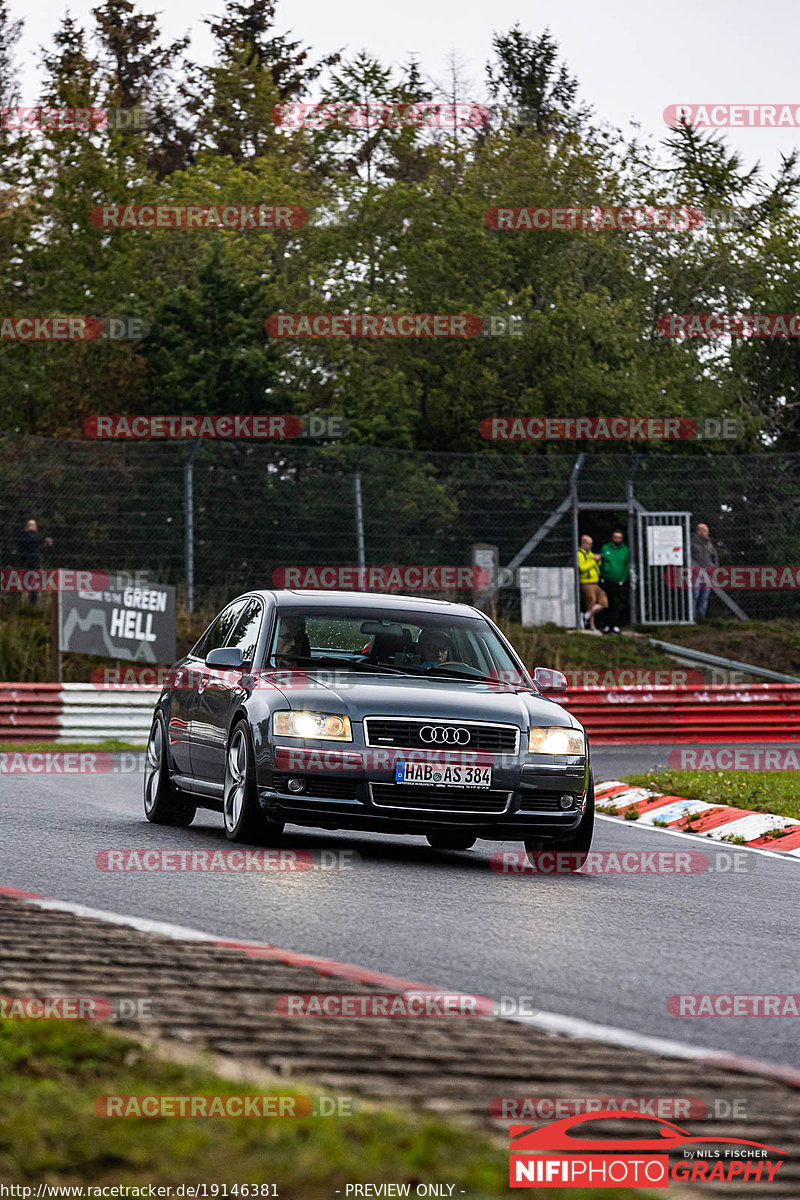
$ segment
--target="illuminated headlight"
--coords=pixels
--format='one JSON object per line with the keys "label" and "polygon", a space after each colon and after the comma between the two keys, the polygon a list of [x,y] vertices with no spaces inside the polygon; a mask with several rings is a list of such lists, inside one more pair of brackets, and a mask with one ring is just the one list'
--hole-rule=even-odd
{"label": "illuminated headlight", "polygon": [[547,727],[543,728],[532,728],[529,732],[529,753],[564,755],[585,755],[585,738],[582,731],[561,727]]}
{"label": "illuminated headlight", "polygon": [[281,711],[273,714],[273,732],[278,736],[351,742],[352,738],[350,719],[344,715],[304,711]]}

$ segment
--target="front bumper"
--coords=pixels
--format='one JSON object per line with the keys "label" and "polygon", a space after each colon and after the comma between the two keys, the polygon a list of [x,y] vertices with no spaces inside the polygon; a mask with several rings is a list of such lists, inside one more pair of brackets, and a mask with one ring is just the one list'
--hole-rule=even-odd
{"label": "front bumper", "polygon": [[[300,746],[286,743],[266,747],[258,765],[259,799],[267,817],[274,821],[328,828],[341,828],[392,833],[430,832],[456,828],[484,839],[518,840],[540,835],[550,838],[567,837],[575,831],[583,815],[589,780],[588,756],[515,755],[479,755],[480,764],[493,766],[491,789],[430,788],[395,784],[394,761],[411,758],[440,763],[443,755],[393,748],[378,755],[371,749],[354,746],[332,748],[330,743],[308,742]],[[299,793],[288,790],[289,779],[303,779],[306,791]],[[572,796],[574,806],[564,811],[559,804],[561,796]]]}

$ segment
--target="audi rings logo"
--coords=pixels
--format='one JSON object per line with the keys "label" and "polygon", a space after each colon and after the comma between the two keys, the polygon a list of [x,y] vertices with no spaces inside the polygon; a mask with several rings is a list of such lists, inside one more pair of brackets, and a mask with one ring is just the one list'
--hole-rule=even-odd
{"label": "audi rings logo", "polygon": [[426,726],[421,727],[420,735],[421,740],[429,744],[446,745],[466,745],[470,740],[470,731],[464,727]]}

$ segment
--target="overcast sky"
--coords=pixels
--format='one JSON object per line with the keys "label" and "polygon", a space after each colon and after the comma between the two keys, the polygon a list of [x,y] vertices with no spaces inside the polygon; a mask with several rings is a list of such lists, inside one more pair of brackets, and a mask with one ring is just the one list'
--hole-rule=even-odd
{"label": "overcast sky", "polygon": [[[278,3],[278,30],[290,30],[318,55],[340,49],[352,52],[365,48],[385,63],[400,63],[414,53],[427,77],[445,81],[452,52],[463,64],[465,77],[475,82],[479,98],[484,97],[484,69],[493,33],[506,31],[516,22],[534,36],[549,26],[572,74],[578,77],[582,95],[600,117],[629,132],[631,121],[639,122],[648,138],[657,143],[666,133],[663,108],[674,103],[785,104],[800,108],[800,81],[797,70],[800,10],[797,0],[780,0],[759,7],[748,0],[699,0],[695,6],[636,3],[607,5],[597,0],[563,0],[559,6],[532,0],[523,5],[507,0],[467,4],[444,0],[403,0],[395,6],[368,0],[305,0],[293,5]],[[20,54],[24,103],[36,101],[41,45],[51,39],[66,10],[61,0],[9,0],[13,15],[26,18]],[[202,19],[223,12],[224,0],[139,0],[138,8],[160,14],[165,39],[191,32],[193,56],[202,62],[210,59],[211,41]],[[726,131],[727,143],[743,152],[747,167],[759,159],[770,173],[778,164],[780,155],[800,144],[800,129],[739,128]],[[77,20],[89,24],[93,0],[73,0],[68,9]]]}

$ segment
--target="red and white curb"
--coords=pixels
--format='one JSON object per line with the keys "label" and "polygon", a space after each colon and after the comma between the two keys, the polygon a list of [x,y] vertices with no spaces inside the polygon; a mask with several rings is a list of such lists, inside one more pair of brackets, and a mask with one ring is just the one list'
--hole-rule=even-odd
{"label": "red and white curb", "polygon": [[777,815],[658,793],[645,788],[635,787],[620,781],[609,781],[597,785],[594,791],[599,812],[610,814],[653,827],[662,827],[675,831],[681,831],[723,842],[735,839],[737,843],[752,848],[765,849],[800,858],[800,821]]}
{"label": "red and white curb", "polygon": [[[0,896],[27,903],[44,910],[62,912],[173,939],[207,943],[222,948],[239,951],[250,957],[274,959],[287,965],[310,968],[324,977],[334,977],[379,986],[393,991],[451,993],[458,989],[419,984],[370,969],[284,949],[265,943],[226,939],[205,932],[146,918],[118,914],[44,896],[13,887],[0,886]],[[517,1013],[482,1019],[507,1020],[532,1026],[550,1034],[594,1041],[656,1055],[703,1063],[710,1067],[755,1076],[800,1089],[800,1070],[716,1049],[697,1046],[545,1011],[534,1014]]]}

